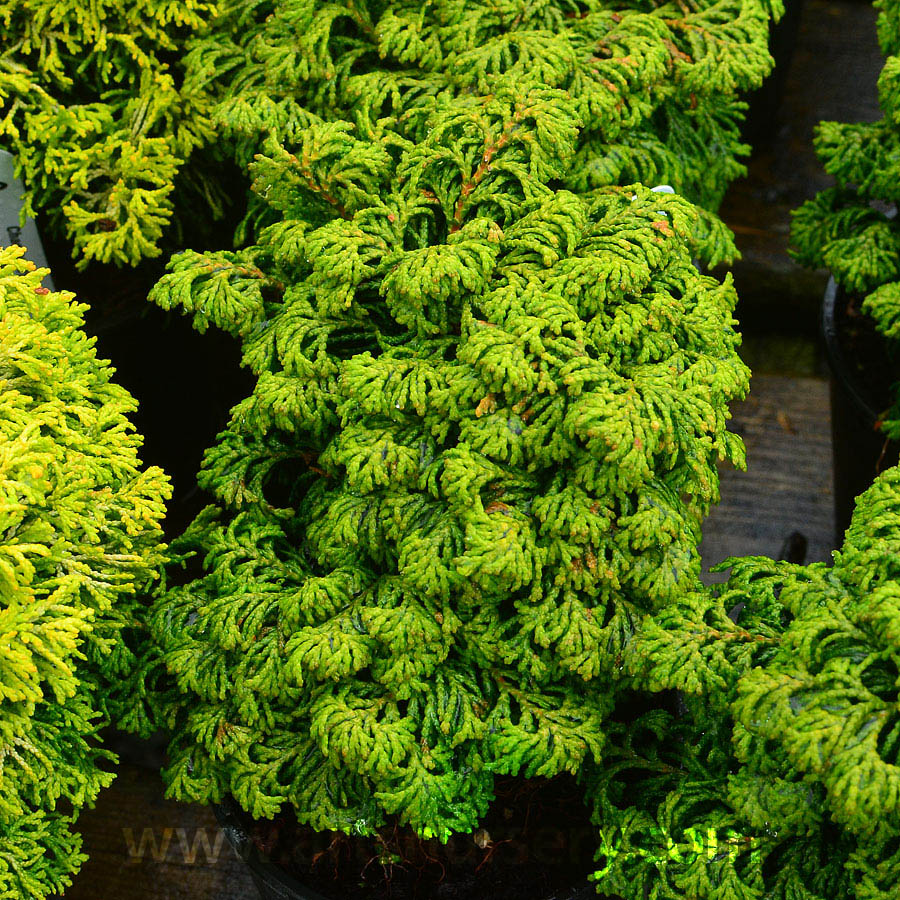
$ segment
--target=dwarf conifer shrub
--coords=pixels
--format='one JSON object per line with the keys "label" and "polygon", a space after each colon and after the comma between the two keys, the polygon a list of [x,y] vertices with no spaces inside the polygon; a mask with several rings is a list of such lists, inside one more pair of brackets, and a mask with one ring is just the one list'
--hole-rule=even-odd
{"label": "dwarf conifer shrub", "polygon": [[631,900],[649,896],[665,900],[704,897],[726,900],[884,900],[895,897],[900,877],[900,686],[900,468],[886,471],[858,500],[853,520],[831,568],[822,563],[801,566],[760,558],[730,559],[731,579],[718,595],[709,592],[689,593],[646,621],[627,654],[627,666],[643,688],[681,691],[680,715],[656,711],[613,738],[595,797],[604,850],[598,888]]}
{"label": "dwarf conifer shrub", "polygon": [[577,194],[557,187],[578,156],[580,125],[577,102],[560,89],[500,77],[488,95],[442,96],[417,143],[389,131],[363,141],[348,122],[316,122],[298,134],[296,144],[253,163],[254,189],[274,220],[254,245],[237,253],[181,253],[152,293],[157,303],[189,312],[201,330],[211,323],[236,335],[258,382],[206,456],[200,482],[216,498],[176,545],[193,567],[156,602],[150,622],[159,653],[148,661],[157,713],[173,734],[168,782],[175,797],[210,802],[230,792],[254,817],[271,817],[287,802],[312,827],[368,833],[392,817],[426,837],[471,830],[488,807],[496,773],[542,776],[588,771],[605,754],[605,732],[626,647],[643,613],[664,608],[697,581],[700,522],[718,495],[717,456],[742,464],[742,443],[726,429],[728,401],[746,393],[748,373],[736,354],[733,286],[700,274],[692,262],[697,210],[684,199],[635,186]]}
{"label": "dwarf conifer shrub", "polygon": [[[615,184],[671,184],[680,194],[715,211],[730,181],[744,170],[737,160],[746,150],[737,133],[745,106],[737,95],[758,86],[772,65],[767,46],[769,17],[782,14],[781,0],[705,0],[663,3],[544,0],[540,2],[459,0],[322,3],[311,0],[243,0],[224,9],[210,32],[195,42],[185,62],[190,85],[219,99],[213,117],[233,140],[238,157],[246,162],[273,136],[277,144],[290,142],[313,121],[350,120],[359,139],[376,140],[389,129],[414,142],[423,139],[433,108],[441,97],[488,92],[493,77],[533,77],[572,96],[582,123],[576,152],[561,177],[565,187],[577,193]],[[709,219],[702,228],[711,232],[708,255],[717,262],[735,253],[717,220]]]}
{"label": "dwarf conifer shrub", "polygon": [[217,4],[200,0],[98,0],[87,5],[79,0],[0,0],[0,147],[15,154],[26,188],[25,213],[46,212],[55,226],[67,233],[78,259],[129,264],[160,254],[159,242],[173,218],[176,181],[194,209],[202,208],[206,217],[218,209],[220,200],[215,181],[198,167],[185,168],[192,153],[209,142],[213,133],[206,98],[183,84],[179,60],[186,40],[203,31]]}
{"label": "dwarf conifer shrub", "polygon": [[[823,191],[796,211],[791,234],[797,258],[808,265],[828,267],[839,284],[852,294],[864,296],[861,308],[873,318],[877,329],[893,342],[900,334],[900,223],[897,218],[897,203],[900,198],[900,22],[900,6],[893,0],[881,0],[878,24],[879,41],[887,59],[878,82],[879,98],[883,118],[872,123],[821,122],[814,143],[827,172],[835,177],[838,186]],[[896,402],[880,423],[886,435],[900,440],[900,403]]]}
{"label": "dwarf conifer shrub", "polygon": [[50,293],[40,285],[42,273],[24,260],[22,247],[0,249],[0,635],[0,896],[32,900],[61,892],[84,859],[73,825],[76,815],[112,778],[109,753],[99,748],[96,730],[131,706],[126,685],[135,670],[134,636],[138,628],[139,596],[157,576],[162,557],[160,522],[170,487],[159,469],[141,470],[137,455],[140,440],[126,419],[136,406],[131,396],[110,380],[111,368],[96,359],[92,341],[81,331],[83,308],[64,293]]}

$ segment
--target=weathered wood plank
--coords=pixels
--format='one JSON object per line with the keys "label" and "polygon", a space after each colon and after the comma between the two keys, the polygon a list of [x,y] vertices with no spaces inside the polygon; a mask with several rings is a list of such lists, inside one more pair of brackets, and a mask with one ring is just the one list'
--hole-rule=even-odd
{"label": "weathered wood plank", "polygon": [[705,567],[734,555],[764,555],[776,557],[790,532],[799,531],[808,540],[807,561],[830,561],[835,542],[830,407],[828,381],[821,378],[796,378],[759,374],[752,379],[750,398],[735,406],[732,430],[741,435],[747,448],[748,469],[745,473],[724,466],[721,473],[721,501],[706,521],[701,552]]}
{"label": "weathered wood plank", "polygon": [[217,825],[211,808],[165,800],[161,778],[156,771],[128,763],[120,766],[118,777],[111,787],[102,793],[95,808],[84,813],[78,821],[90,858],[66,894],[66,900],[258,900],[258,894],[243,863],[234,854]]}
{"label": "weathered wood plank", "polygon": [[748,163],[748,175],[731,185],[719,214],[734,232],[742,258],[732,268],[741,301],[739,316],[746,329],[813,331],[817,329],[816,311],[827,281],[827,272],[807,270],[795,263],[787,253],[791,212],[834,180],[824,172],[812,146],[814,131],[820,120],[857,122],[879,119],[876,84],[884,59],[877,44],[874,9],[869,4],[845,0],[804,0],[797,45],[786,76],[783,100],[769,141],[758,142]]}

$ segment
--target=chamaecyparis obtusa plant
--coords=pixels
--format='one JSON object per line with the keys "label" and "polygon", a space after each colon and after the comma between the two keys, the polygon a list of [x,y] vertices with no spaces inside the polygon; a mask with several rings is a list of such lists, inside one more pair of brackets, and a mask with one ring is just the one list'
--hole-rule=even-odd
{"label": "chamaecyparis obtusa plant", "polygon": [[209,99],[184,83],[179,59],[190,36],[202,33],[218,6],[203,0],[98,0],[87,5],[79,0],[0,0],[0,147],[14,153],[26,187],[24,214],[47,213],[53,226],[67,235],[82,266],[92,260],[131,265],[160,253],[160,242],[173,220],[176,199],[206,220],[221,209],[221,188],[201,167],[186,165],[194,152],[210,143],[214,130],[209,117]]}
{"label": "chamaecyparis obtusa plant", "polygon": [[[872,317],[879,331],[894,342],[900,335],[900,224],[896,216],[900,190],[900,44],[900,6],[893,0],[879,0],[878,37],[887,59],[877,84],[883,117],[874,123],[821,122],[814,143],[827,172],[835,177],[838,186],[823,191],[796,210],[791,234],[797,258],[808,265],[829,267],[838,283],[853,295],[863,296],[862,309]],[[900,399],[884,415],[879,427],[890,437],[900,440]]]}
{"label": "chamaecyparis obtusa plant", "polygon": [[[71,240],[81,265],[93,260],[129,265],[159,254],[168,227],[218,214],[227,199],[213,171],[219,132],[233,137],[232,155],[246,163],[268,135],[287,140],[314,117],[354,121],[365,139],[388,127],[416,139],[438,95],[481,90],[495,74],[531,74],[576,96],[585,126],[568,187],[576,191],[617,183],[670,183],[687,196],[714,210],[730,180],[741,172],[738,126],[744,108],[736,96],[758,85],[772,64],[767,49],[768,19],[781,14],[781,0],[709,0],[688,4],[564,2],[482,4],[467,0],[431,4],[244,0],[223,5],[211,0],[145,0],[125,5],[104,0],[88,9],[71,0],[2,0],[0,10],[4,39],[0,59],[0,145],[15,154],[26,185],[24,215],[43,211]],[[711,261],[723,260],[735,251],[718,219],[703,221]]]}
{"label": "chamaecyparis obtusa plant", "polygon": [[[227,6],[207,35],[195,41],[185,61],[188,85],[217,99],[213,117],[245,164],[273,137],[277,143],[290,142],[313,121],[352,121],[359,139],[378,141],[389,129],[412,141],[422,141],[439,97],[487,92],[495,76],[534,77],[573,96],[582,123],[576,154],[560,177],[565,187],[577,193],[615,184],[667,184],[708,210],[715,211],[730,181],[744,171],[737,158],[747,151],[738,134],[745,106],[738,95],[759,85],[772,66],[768,48],[769,19],[782,13],[781,0],[692,0],[688,2],[549,0],[528,4],[513,0],[485,4],[476,0],[352,0],[343,4],[300,0],[241,0]],[[698,226],[707,237],[701,250],[714,263],[730,258],[736,253],[727,232],[716,217],[703,215]]]}
{"label": "chamaecyparis obtusa plant", "polygon": [[682,691],[681,716],[657,711],[617,735],[594,797],[605,851],[598,889],[630,899],[648,896],[669,900],[706,897],[718,900],[892,900],[900,882],[900,487],[900,468],[885,471],[858,500],[852,523],[831,568],[822,563],[802,566],[760,558],[731,559],[731,577],[722,591],[687,594],[647,620],[626,654],[626,665],[642,689]]}
{"label": "chamaecyparis obtusa plant", "polygon": [[578,157],[579,104],[558,88],[501,77],[487,95],[442,96],[418,142],[386,129],[378,139],[357,137],[350,123],[318,122],[298,133],[296,143],[253,162],[254,189],[276,218],[245,251],[178,254],[152,295],[157,303],[189,312],[201,330],[212,324],[237,336],[258,382],[206,456],[200,480],[215,499],[174,548],[194,566],[156,601],[150,625],[158,649],[147,660],[145,702],[173,735],[167,781],[175,797],[210,802],[231,793],[252,816],[271,817],[287,802],[312,827],[368,833],[392,817],[426,837],[471,830],[486,810],[498,772],[535,776],[589,772],[605,753],[606,727],[628,643],[643,613],[664,608],[697,582],[700,522],[718,495],[717,456],[742,465],[742,441],[727,431],[728,400],[745,395],[749,373],[736,354],[733,286],[700,274],[692,262],[698,212],[688,201],[638,185],[577,194],[555,187]]}
{"label": "chamaecyparis obtusa plant", "polygon": [[114,758],[96,740],[99,727],[132,711],[128,683],[136,667],[135,647],[140,624],[141,595],[157,576],[164,557],[160,524],[170,486],[160,469],[141,469],[137,454],[141,440],[127,420],[136,402],[111,379],[111,367],[96,358],[92,340],[82,331],[84,306],[73,302],[70,293],[51,293],[40,285],[44,273],[23,258],[23,247],[0,249],[0,635],[0,897],[33,900],[62,892],[85,858],[74,825],[78,813],[113,777],[107,762]]}

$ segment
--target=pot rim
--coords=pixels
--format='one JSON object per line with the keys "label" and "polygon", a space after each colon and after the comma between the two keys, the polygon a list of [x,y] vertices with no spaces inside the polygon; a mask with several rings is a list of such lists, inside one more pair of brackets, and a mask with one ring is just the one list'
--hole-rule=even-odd
{"label": "pot rim", "polygon": [[292,877],[282,868],[262,854],[248,834],[240,818],[240,807],[231,796],[227,796],[219,803],[213,804],[216,818],[226,837],[240,857],[257,877],[275,881],[282,887],[295,893],[306,900],[330,900]]}
{"label": "pot rim", "polygon": [[847,357],[841,345],[836,318],[836,309],[839,298],[845,297],[845,292],[836,281],[833,275],[830,275],[825,291],[821,308],[821,325],[826,357],[835,381],[873,428],[878,420],[880,413],[870,402],[848,362]]}

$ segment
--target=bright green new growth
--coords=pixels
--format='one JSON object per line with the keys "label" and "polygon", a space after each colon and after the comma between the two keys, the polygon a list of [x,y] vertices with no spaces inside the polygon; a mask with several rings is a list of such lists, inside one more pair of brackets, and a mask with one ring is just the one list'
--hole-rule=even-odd
{"label": "bright green new growth", "polygon": [[128,393],[110,381],[111,368],[96,359],[92,341],[81,331],[83,308],[64,293],[50,293],[40,286],[44,272],[22,259],[23,248],[0,249],[0,636],[0,897],[34,900],[63,890],[84,859],[73,825],[76,815],[113,777],[98,766],[112,755],[98,748],[97,729],[131,705],[127,681],[137,667],[129,636],[138,625],[139,593],[149,588],[163,560],[160,523],[170,486],[160,469],[140,470],[137,452],[140,442],[125,417],[136,407]]}
{"label": "bright green new growth", "polygon": [[[873,319],[879,331],[893,341],[900,337],[900,221],[897,217],[897,203],[900,198],[900,5],[893,0],[876,0],[881,10],[878,22],[879,41],[887,59],[878,82],[879,98],[884,117],[875,123],[849,124],[823,121],[819,126],[814,144],[827,172],[835,177],[838,186],[823,191],[796,211],[791,234],[797,259],[809,266],[828,266],[838,283],[852,294],[865,295],[861,308]],[[900,398],[884,415],[879,427],[892,439],[900,439]]]}
{"label": "bright green new growth", "polygon": [[286,801],[314,828],[369,832],[392,814],[424,836],[471,830],[487,808],[495,773],[542,776],[581,771],[601,757],[622,654],[642,614],[664,608],[697,582],[699,523],[718,495],[717,456],[742,465],[742,443],[726,430],[728,400],[745,395],[748,373],[736,354],[733,287],[700,274],[691,262],[698,211],[683,199],[634,186],[579,195],[549,187],[571,170],[581,142],[578,105],[559,89],[501,77],[487,96],[441,97],[416,143],[386,129],[379,139],[360,140],[346,123],[312,123],[294,143],[255,160],[254,188],[272,220],[255,245],[238,253],[180,254],[154,292],[155,302],[191,313],[201,331],[211,323],[238,336],[258,383],[206,457],[200,481],[215,497],[177,546],[203,565],[158,600],[152,615],[161,716],[174,735],[168,781],[175,797],[208,802],[230,792],[254,816],[273,816]]}
{"label": "bright green new growth", "polygon": [[[585,0],[502,0],[488,4],[478,0],[359,0],[339,4],[299,0],[240,0],[223,12],[208,35],[196,41],[185,62],[188,84],[219,99],[213,118],[234,141],[239,159],[247,162],[274,137],[276,144],[294,141],[313,121],[353,121],[358,139],[378,142],[390,130],[413,142],[422,140],[435,104],[445,97],[488,92],[494,77],[531,78],[570,93],[582,124],[576,153],[560,176],[565,187],[577,193],[615,184],[670,184],[681,194],[714,212],[731,180],[744,171],[736,159],[748,149],[740,142],[738,128],[745,106],[736,96],[759,85],[772,64],[767,45],[769,17],[781,14],[781,0],[701,0],[663,3]],[[697,226],[706,237],[704,254],[716,263],[736,253],[726,230],[715,216],[703,215]]]}
{"label": "bright green new growth", "polygon": [[0,0],[0,147],[14,153],[26,186],[24,214],[48,213],[55,227],[66,232],[82,265],[91,260],[128,264],[160,254],[159,241],[172,221],[176,186],[209,214],[221,204],[214,181],[197,169],[184,169],[191,153],[209,142],[213,134],[206,97],[181,83],[177,53],[190,36],[201,32],[216,10],[216,3],[199,0],[100,0],[86,4],[80,0]]}
{"label": "bright green new growth", "polygon": [[688,596],[649,619],[628,652],[627,664],[640,686],[684,692],[679,716],[657,713],[640,723],[608,758],[619,757],[619,771],[604,769],[606,782],[597,793],[597,817],[602,826],[606,863],[598,887],[631,900],[650,895],[662,900],[708,897],[717,900],[892,900],[900,877],[900,469],[890,469],[858,500],[854,518],[833,566],[780,564],[764,558],[733,559],[730,580],[718,597],[708,592]]}

